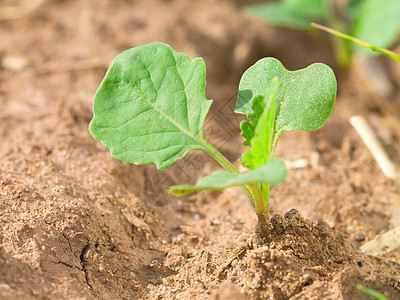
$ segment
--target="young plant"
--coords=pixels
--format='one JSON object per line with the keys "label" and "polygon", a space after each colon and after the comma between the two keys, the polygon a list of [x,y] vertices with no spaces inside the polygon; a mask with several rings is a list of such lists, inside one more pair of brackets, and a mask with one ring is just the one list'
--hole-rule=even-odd
{"label": "young plant", "polygon": [[278,139],[285,130],[315,130],[324,124],[331,112],[336,97],[336,81],[333,71],[325,64],[314,64],[305,69],[293,72],[287,71],[279,61],[273,58],[263,58],[246,71],[240,81],[238,99],[235,110],[238,113],[247,114],[249,120],[241,123],[242,134],[245,139],[244,144],[251,148],[243,155],[242,162],[250,171],[242,173],[213,146],[203,136],[203,123],[212,102],[205,97],[206,71],[204,62],[201,58],[191,59],[183,53],[178,53],[169,45],[162,43],[152,43],[122,52],[112,63],[95,96],[94,105],[94,116],[89,126],[90,133],[111,151],[112,157],[135,164],[154,164],[160,169],[168,168],[171,164],[184,157],[189,150],[203,150],[216,160],[226,171],[216,172],[204,178],[196,185],[171,186],[170,192],[176,195],[184,195],[201,190],[218,190],[233,186],[242,186],[255,208],[258,218],[258,232],[262,238],[268,231],[269,185],[283,182],[287,173],[286,165],[281,158],[273,158]]}
{"label": "young plant", "polygon": [[[395,42],[400,31],[400,1],[396,0],[349,0],[345,1],[325,0],[281,0],[250,5],[245,7],[245,11],[251,16],[258,17],[264,19],[273,25],[303,30],[308,30],[310,22],[320,23],[339,30],[375,45],[385,48]],[[332,43],[338,63],[343,66],[348,66],[352,52],[363,52],[368,54],[363,48],[356,45],[351,45],[340,39],[334,38]]]}

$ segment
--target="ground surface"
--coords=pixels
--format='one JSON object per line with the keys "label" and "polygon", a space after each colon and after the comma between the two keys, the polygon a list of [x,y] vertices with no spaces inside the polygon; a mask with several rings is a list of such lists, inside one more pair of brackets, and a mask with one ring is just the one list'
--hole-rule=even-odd
{"label": "ground surface", "polygon": [[[179,51],[204,58],[208,69],[207,97],[215,100],[204,134],[235,162],[244,150],[237,125],[240,120],[232,114],[239,75],[260,57],[277,56],[290,69],[297,69],[317,61],[333,64],[330,54],[313,37],[270,27],[260,22],[246,19],[238,8],[246,1],[188,1],[184,0],[158,1],[100,1],[76,0],[30,1],[41,5],[15,19],[4,20],[16,13],[4,8],[29,1],[0,1],[0,106],[0,299],[239,299],[368,299],[355,288],[360,283],[385,293],[391,299],[400,299],[399,265],[385,258],[370,257],[359,252],[358,247],[364,242],[389,229],[395,224],[391,212],[396,190],[392,182],[385,177],[347,121],[352,114],[366,114],[377,106],[372,82],[364,84],[359,74],[339,72],[339,96],[332,116],[322,129],[314,133],[296,132],[283,135],[277,153],[289,163],[303,166],[290,169],[286,183],[272,189],[272,231],[265,245],[258,246],[252,243],[256,220],[246,196],[237,188],[218,193],[202,193],[178,200],[165,194],[165,187],[177,183],[193,182],[219,167],[202,153],[195,152],[167,171],[157,171],[153,166],[134,166],[112,159],[107,150],[92,138],[88,132],[93,96],[112,58],[125,49],[154,41],[165,41]],[[390,81],[392,103],[399,103],[399,76]],[[398,144],[392,136],[386,136],[389,151],[397,160]]]}

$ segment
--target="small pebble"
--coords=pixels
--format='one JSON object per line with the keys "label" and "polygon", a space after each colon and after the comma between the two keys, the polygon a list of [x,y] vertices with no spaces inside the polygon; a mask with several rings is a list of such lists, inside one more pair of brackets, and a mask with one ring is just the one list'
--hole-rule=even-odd
{"label": "small pebble", "polygon": [[215,219],[211,222],[213,223],[211,224],[217,226],[221,224],[221,221],[219,219]]}
{"label": "small pebble", "polygon": [[235,268],[236,267],[238,263],[237,259],[235,259],[231,262],[231,266]]}
{"label": "small pebble", "polygon": [[355,241],[362,242],[365,240],[365,234],[361,233],[357,233],[353,235],[353,238]]}
{"label": "small pebble", "polygon": [[28,62],[26,58],[22,56],[10,55],[8,55],[3,58],[1,63],[3,68],[6,70],[16,72],[21,71],[27,67],[28,66]]}

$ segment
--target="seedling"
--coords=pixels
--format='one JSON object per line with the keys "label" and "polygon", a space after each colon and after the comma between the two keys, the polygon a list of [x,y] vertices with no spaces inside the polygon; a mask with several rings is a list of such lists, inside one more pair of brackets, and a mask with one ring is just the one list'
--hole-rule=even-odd
{"label": "seedling", "polygon": [[[320,23],[339,30],[370,43],[384,48],[388,47],[395,42],[400,31],[400,1],[396,0],[366,0],[362,1],[358,0],[339,1],[331,0],[281,0],[250,5],[245,7],[245,11],[251,16],[258,17],[264,19],[273,25],[303,30],[309,30],[309,23],[312,22]],[[332,43],[338,63],[345,67],[349,65],[352,52],[363,52],[369,54],[363,48],[356,45],[350,45],[345,41],[335,38]]]}
{"label": "seedling", "polygon": [[242,173],[212,145],[203,136],[203,123],[212,102],[205,97],[206,71],[204,62],[201,58],[191,59],[185,54],[176,52],[171,46],[163,43],[152,43],[122,52],[112,63],[95,96],[94,105],[94,116],[89,126],[90,133],[108,148],[115,158],[135,164],[154,164],[160,169],[167,168],[187,154],[191,150],[203,150],[216,160],[226,171],[216,172],[204,178],[196,185],[183,185],[170,187],[170,193],[180,196],[203,190],[219,190],[233,186],[242,186],[252,202],[258,217],[258,233],[264,237],[268,230],[269,185],[283,182],[287,173],[286,165],[281,158],[273,158],[278,139],[283,132],[291,130],[315,130],[324,124],[331,112],[336,96],[336,81],[333,71],[325,64],[314,64],[304,69],[293,72],[287,71],[277,59],[271,58],[261,59],[244,73],[241,79],[235,112],[247,115],[249,120],[241,123],[242,134],[245,139],[243,144],[251,148],[242,156],[242,163],[250,170]]}

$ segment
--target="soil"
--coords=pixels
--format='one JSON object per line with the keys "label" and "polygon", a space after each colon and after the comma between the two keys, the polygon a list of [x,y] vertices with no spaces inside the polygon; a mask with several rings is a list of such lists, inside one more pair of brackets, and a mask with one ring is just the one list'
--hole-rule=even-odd
{"label": "soil", "polygon": [[[389,90],[379,89],[352,66],[350,71],[338,70],[325,43],[316,36],[272,27],[260,21],[246,18],[239,9],[242,5],[253,1],[182,0],[116,1],[63,0],[29,1],[0,1],[0,105],[0,299],[371,299],[356,288],[359,283],[383,293],[390,299],[400,299],[400,266],[390,257],[373,257],[360,252],[359,246],[396,225],[392,207],[398,193],[393,182],[385,177],[369,152],[347,121],[350,116],[380,111],[382,106],[391,106],[393,112],[400,112],[400,71],[386,60],[380,59],[393,76],[389,83]],[[208,73],[207,96],[215,101],[206,122],[205,136],[235,163],[244,151],[238,129],[240,118],[232,113],[240,74],[260,57],[275,56],[290,70],[304,67],[313,62],[324,62],[334,67],[338,74],[339,94],[332,116],[324,127],[315,132],[291,132],[282,136],[277,152],[292,167],[285,183],[271,189],[271,233],[263,244],[253,243],[257,217],[244,193],[234,188],[221,192],[202,192],[186,198],[175,198],[165,193],[171,184],[195,182],[203,175],[220,168],[205,155],[195,151],[168,170],[158,171],[152,166],[134,166],[111,158],[107,149],[91,137],[87,128],[92,115],[93,96],[112,58],[125,49],[154,41],[163,41],[192,57],[202,56],[205,60]],[[398,162],[399,142],[389,133],[385,147]],[[29,3],[38,5],[19,14],[6,8]]]}

